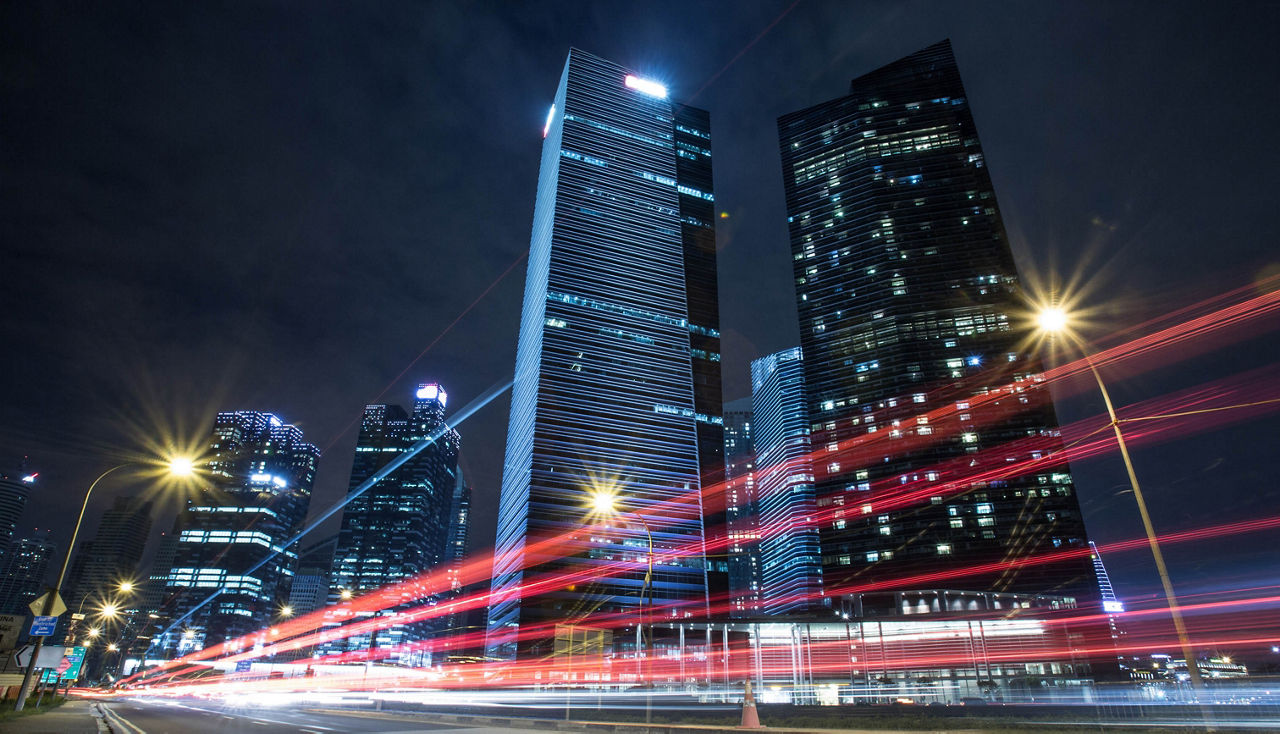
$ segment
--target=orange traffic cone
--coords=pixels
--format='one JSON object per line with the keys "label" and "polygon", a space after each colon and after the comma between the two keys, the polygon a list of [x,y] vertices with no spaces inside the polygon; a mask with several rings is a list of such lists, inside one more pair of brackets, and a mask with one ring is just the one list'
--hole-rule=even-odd
{"label": "orange traffic cone", "polygon": [[739,728],[744,729],[761,729],[765,728],[760,722],[750,681],[745,681],[745,688],[741,724]]}

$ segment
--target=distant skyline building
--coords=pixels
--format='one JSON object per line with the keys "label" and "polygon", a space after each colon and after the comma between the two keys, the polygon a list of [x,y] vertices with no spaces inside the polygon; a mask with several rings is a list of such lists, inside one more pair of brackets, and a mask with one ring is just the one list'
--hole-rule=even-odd
{"label": "distant skyline building", "polygon": [[[642,513],[652,530],[657,563],[650,595],[665,617],[704,616],[709,592],[728,588],[724,546],[710,534],[724,532],[722,400],[709,114],[671,100],[662,82],[576,49],[570,50],[545,126],[516,364],[500,505],[488,640],[489,654],[504,658],[552,654],[554,631],[516,636],[543,625],[570,624],[597,613],[634,613],[643,603],[647,533],[635,513]],[[618,513],[586,548],[565,548],[557,558],[526,557],[526,544],[581,528],[597,491],[615,494]],[[607,568],[612,570],[573,589],[549,590],[536,596],[521,593],[523,584],[546,575]],[[612,567],[625,560],[631,564],[620,572]]]}
{"label": "distant skyline building", "polygon": [[123,594],[118,591],[121,583],[128,582],[142,586],[138,567],[144,554],[152,525],[152,503],[137,497],[116,497],[109,508],[103,512],[94,536],[80,547],[72,562],[64,588],[69,591],[63,597],[69,609],[76,610],[87,600],[119,602],[127,608],[135,608],[141,597],[135,593]]}
{"label": "distant skyline building", "polygon": [[756,479],[762,586],[762,611],[769,615],[811,612],[825,605],[818,531],[814,523],[816,513],[809,423],[805,400],[804,366],[801,348],[794,347],[754,360],[751,365],[753,411],[755,419]]}
{"label": "distant skyline building", "polygon": [[301,616],[324,608],[329,597],[331,573],[338,535],[334,534],[301,548],[288,602],[292,616]]}
{"label": "distant skyline building", "polygon": [[25,460],[20,466],[0,472],[0,564],[3,563],[4,553],[13,541],[31,492],[38,480],[38,473],[27,470]]}
{"label": "distant skyline building", "polygon": [[725,491],[728,540],[729,609],[731,616],[748,617],[758,614],[761,608],[761,567],[756,486],[756,459],[752,427],[753,421],[751,398],[747,397],[724,404],[725,460]]}
{"label": "distant skyline building", "polygon": [[28,605],[43,593],[47,584],[49,568],[57,549],[52,539],[52,531],[36,529],[31,534],[12,543],[0,564],[0,613],[31,616]]}
{"label": "distant skyline building", "polygon": [[[410,579],[440,566],[453,558],[454,514],[458,483],[459,434],[446,424],[445,412],[448,396],[442,386],[432,382],[418,385],[410,413],[397,405],[373,404],[365,408],[347,493],[352,494],[374,474],[418,443],[430,439],[434,441],[380,481],[353,498],[345,505],[332,568],[329,604],[338,604],[346,598]],[[328,644],[327,651],[363,650],[373,647],[396,648],[428,638],[432,630],[445,625],[433,622],[389,626],[377,632],[374,640],[366,633]],[[423,598],[406,598],[403,604],[381,612],[389,615],[439,601],[438,594]]]}
{"label": "distant skyline building", "polygon": [[1098,587],[1087,555],[979,573],[970,570],[987,564],[1088,546],[1069,467],[1043,461],[1061,442],[1050,394],[1039,384],[1040,363],[1025,345],[1029,330],[1015,266],[968,101],[949,43],[944,41],[853,80],[848,95],[780,117],[778,124],[804,363],[825,585],[829,597],[869,583],[928,573],[952,573],[948,588],[1075,596],[1084,608],[1098,604]]}
{"label": "distant skyline building", "polygon": [[[273,414],[254,411],[218,412],[197,472],[204,485],[196,498],[190,499],[176,520],[172,564],[165,579],[166,600],[161,604],[167,619],[177,620],[195,610],[178,628],[156,643],[161,650],[180,653],[232,640],[266,627],[278,614],[288,597],[297,558],[296,550],[283,546],[300,531],[307,512],[320,451],[304,441],[302,432]],[[271,560],[254,572],[249,570],[269,556]],[[211,602],[200,604],[216,593]]]}

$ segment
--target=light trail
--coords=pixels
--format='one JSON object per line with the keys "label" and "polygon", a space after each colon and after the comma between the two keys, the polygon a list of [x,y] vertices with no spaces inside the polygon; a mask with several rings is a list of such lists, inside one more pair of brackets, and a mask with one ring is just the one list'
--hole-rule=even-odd
{"label": "light trail", "polygon": [[[314,631],[326,614],[347,616],[382,611],[410,600],[446,593],[451,582],[442,575],[429,573],[362,596],[355,600],[199,651],[146,672],[147,676],[228,653],[247,654],[240,651],[269,634],[295,646],[308,646],[292,638],[300,632]],[[997,421],[1048,400],[1046,386],[1088,368],[1081,359],[1035,377],[1023,379],[980,395],[969,395],[947,387],[959,399],[923,415],[934,426],[966,414],[976,421],[980,414],[983,424]],[[1236,327],[1276,312],[1280,305],[1280,293],[1273,292],[1235,304],[1110,349],[1094,359],[1099,363],[1118,362],[1231,327]],[[965,475],[967,467],[947,466],[950,475],[961,477],[941,486],[952,492],[964,492],[976,481],[1042,470],[1049,466],[1110,451],[1107,441],[1086,434],[1079,447],[1054,453],[1054,448],[1088,427],[1082,423],[1064,429],[1064,438],[1044,437],[1044,441],[994,447],[990,451],[1007,459],[1011,449],[1019,449],[1030,458],[1005,464],[988,472]],[[1235,384],[1218,385],[1215,392],[1207,388],[1124,408],[1125,420],[1138,420],[1133,414],[1158,408],[1169,414],[1193,405],[1204,406],[1208,399],[1236,395],[1247,386],[1255,391],[1259,384],[1241,377]],[[636,560],[624,560],[567,574],[540,577],[513,592],[531,596],[591,578],[603,578],[613,574],[634,572],[644,563],[643,556]],[[581,551],[584,546],[575,540],[575,531],[535,540],[525,547],[520,568],[526,571]],[[937,484],[926,489],[909,484],[890,488],[871,502],[874,512],[887,507],[908,507],[939,491]],[[464,601],[416,608],[411,613],[417,621],[488,603],[488,594],[478,594]],[[459,571],[459,583],[465,586],[488,579],[494,558],[486,555],[464,562]],[[849,440],[839,447],[842,456],[875,451],[891,439],[886,431]],[[342,635],[324,639],[328,641],[372,630],[403,623],[404,617],[398,615],[368,619],[355,629],[348,623],[329,632]],[[1175,418],[1150,419],[1154,426],[1133,430],[1132,442],[1139,443],[1169,436],[1171,429],[1159,425]],[[702,543],[698,548],[659,548],[658,555],[676,558],[722,550],[726,548]],[[673,506],[697,504],[701,498],[695,490],[686,496],[641,511],[644,516],[658,516]],[[818,515],[814,522],[826,521],[850,508],[833,508]],[[508,387],[503,386],[491,394],[472,403],[477,409]],[[951,433],[938,430],[930,441],[942,440]],[[723,491],[724,484],[706,488],[703,493]],[[723,532],[717,542],[726,545],[731,541]],[[1232,420],[1224,413],[1217,413],[1220,417],[1208,422]],[[189,613],[165,630],[166,634],[188,617]],[[321,521],[341,508],[339,504],[326,512]],[[1279,381],[1271,380],[1263,385],[1274,389]],[[1256,529],[1275,527],[1264,520]],[[1271,404],[1257,404],[1257,410],[1271,409]],[[894,444],[894,452],[901,451],[904,444]],[[394,466],[381,471],[379,478],[392,470]],[[457,425],[463,419],[455,417],[450,424]],[[416,452],[412,448],[400,463]],[[764,527],[762,534],[778,531]],[[902,585],[892,580],[880,584]]]}

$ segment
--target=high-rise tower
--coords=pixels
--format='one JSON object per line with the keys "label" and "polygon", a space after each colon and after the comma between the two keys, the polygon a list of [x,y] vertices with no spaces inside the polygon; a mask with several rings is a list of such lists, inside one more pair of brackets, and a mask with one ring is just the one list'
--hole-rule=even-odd
{"label": "high-rise tower", "polygon": [[754,419],[750,397],[724,404],[725,466],[725,494],[729,575],[729,610],[731,615],[748,617],[760,614],[762,592],[759,524],[757,498],[756,456],[753,429]]}
{"label": "high-rise tower", "polygon": [[873,581],[883,586],[901,578],[940,571],[934,587],[1056,594],[1096,602],[1098,591],[1087,552],[1068,560],[973,572],[984,564],[1072,548],[1086,550],[1087,540],[1069,469],[1044,460],[1059,443],[1057,419],[1047,391],[1038,385],[1039,362],[1023,343],[1018,278],[966,94],[949,43],[944,41],[852,81],[849,95],[781,117],[778,122],[802,341],[825,584],[829,595]]}
{"label": "high-rise tower", "polygon": [[[329,602],[334,605],[343,599],[414,577],[452,559],[451,536],[458,470],[459,434],[444,421],[448,395],[439,384],[425,383],[417,387],[411,414],[397,405],[369,405],[365,408],[348,490],[354,492],[379,470],[419,442],[435,436],[434,442],[346,504],[334,558]],[[335,644],[333,650],[399,646],[427,638],[433,625],[429,623],[390,626],[378,632],[375,641],[367,634],[353,636]],[[406,599],[403,604],[384,611],[388,614],[434,602],[435,598]]]}
{"label": "high-rise tower", "polygon": [[[162,649],[192,650],[236,638],[267,626],[287,601],[297,557],[296,550],[283,546],[300,531],[306,515],[320,450],[304,441],[301,431],[272,414],[252,411],[218,412],[206,449],[207,462],[197,468],[204,483],[197,498],[189,500],[176,521],[172,564],[165,579],[166,600],[159,606],[166,619],[177,620],[192,612],[181,625],[155,644]],[[249,570],[269,556],[270,560],[254,572]],[[216,598],[195,608],[216,592]]]}
{"label": "high-rise tower", "polygon": [[817,610],[824,603],[818,532],[812,521],[815,514],[814,479],[810,453],[810,428],[806,409],[802,352],[800,348],[791,348],[754,360],[751,365],[753,410],[755,418],[756,477],[762,575],[762,609],[766,614],[794,613]]}
{"label": "high-rise tower", "polygon": [[24,463],[12,470],[0,471],[0,560],[12,541],[32,490],[38,479],[38,473],[28,471]]}
{"label": "high-rise tower", "polygon": [[[651,529],[657,566],[650,594],[665,616],[703,615],[709,586],[727,588],[724,548],[716,546],[708,569],[703,520],[723,534],[723,444],[709,114],[671,101],[664,86],[616,64],[573,49],[565,65],[545,128],[513,390],[499,520],[488,645],[491,655],[549,654],[552,632],[531,632],[539,625],[575,622],[596,611],[636,611],[645,592],[647,537],[638,512]],[[618,510],[609,532],[597,534],[585,547],[567,541],[535,556],[525,553],[532,542],[564,535],[581,526],[598,491],[614,494]],[[612,569],[574,588],[525,593],[525,583],[549,574],[607,567]]]}

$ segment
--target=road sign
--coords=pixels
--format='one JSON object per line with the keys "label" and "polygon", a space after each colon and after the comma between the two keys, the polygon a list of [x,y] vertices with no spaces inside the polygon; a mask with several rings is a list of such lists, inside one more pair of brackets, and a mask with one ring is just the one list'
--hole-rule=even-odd
{"label": "road sign", "polygon": [[84,661],[86,648],[78,646],[65,648],[65,652],[56,667],[48,668],[43,672],[42,681],[48,683],[60,680],[64,682],[78,680]]}
{"label": "road sign", "polygon": [[240,673],[251,672],[252,666],[252,661],[247,660],[243,661],[237,661],[236,666],[235,672]]}
{"label": "road sign", "polygon": [[57,616],[35,616],[32,623],[29,634],[34,637],[40,637],[54,634],[57,624]]}
{"label": "road sign", "polygon": [[[29,608],[33,615],[45,615],[45,605],[49,595],[53,591],[49,591],[29,604]],[[60,595],[55,594],[54,597],[53,607],[49,610],[49,614],[56,617],[67,611],[67,608]]]}
{"label": "road sign", "polygon": [[[36,668],[53,668],[57,666],[64,656],[65,650],[64,646],[50,645],[44,645],[40,652]],[[29,664],[35,648],[35,644],[29,644],[13,652],[13,662],[21,668],[26,668]]]}

